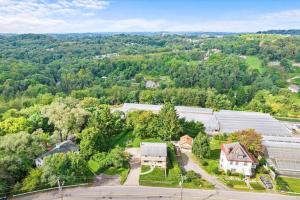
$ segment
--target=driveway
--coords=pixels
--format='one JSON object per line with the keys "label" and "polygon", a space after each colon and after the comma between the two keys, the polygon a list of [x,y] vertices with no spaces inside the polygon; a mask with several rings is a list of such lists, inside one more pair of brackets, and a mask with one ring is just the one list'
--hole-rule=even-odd
{"label": "driveway", "polygon": [[196,163],[195,163],[191,157],[192,157],[192,154],[190,153],[183,153],[185,152],[181,153],[181,159],[180,163],[182,167],[183,168],[187,171],[191,170],[201,175],[201,177],[214,185],[216,189],[221,190],[229,190],[229,188],[218,180],[217,178],[209,174],[204,170]]}
{"label": "driveway", "polygon": [[138,186],[139,184],[140,166],[141,166],[140,161],[140,149],[138,148],[129,148],[125,150],[125,151],[132,155],[132,157],[130,161],[130,165],[131,169],[126,180],[124,184],[126,186]]}

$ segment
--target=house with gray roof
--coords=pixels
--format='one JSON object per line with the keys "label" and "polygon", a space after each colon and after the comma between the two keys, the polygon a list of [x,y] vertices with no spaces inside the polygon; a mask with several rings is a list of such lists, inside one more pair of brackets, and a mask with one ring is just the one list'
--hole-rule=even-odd
{"label": "house with gray roof", "polygon": [[56,146],[47,152],[41,155],[35,159],[35,163],[37,167],[42,166],[44,158],[55,154],[58,153],[76,152],[79,152],[79,148],[70,140],[68,140],[61,143],[57,144],[56,145]]}
{"label": "house with gray roof", "polygon": [[166,143],[158,143],[146,142],[142,142],[140,146],[141,156],[141,165],[147,165],[153,167],[158,167],[166,169],[167,165],[167,147]]}

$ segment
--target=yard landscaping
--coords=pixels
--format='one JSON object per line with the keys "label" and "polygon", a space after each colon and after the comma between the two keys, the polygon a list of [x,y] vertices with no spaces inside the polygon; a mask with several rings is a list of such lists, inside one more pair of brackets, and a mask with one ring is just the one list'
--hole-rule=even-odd
{"label": "yard landscaping", "polygon": [[[152,186],[171,187],[178,187],[179,185],[181,170],[177,162],[175,152],[172,145],[168,145],[168,155],[167,170],[167,174],[165,177],[165,170],[161,168],[157,168],[157,167],[150,173],[144,175],[140,175],[139,179],[140,185]],[[150,170],[150,166],[143,166],[142,165],[141,170],[142,173]]]}
{"label": "yard landscaping", "polygon": [[285,177],[281,176],[276,178],[277,190],[285,192],[291,192],[300,193],[300,178]]}
{"label": "yard landscaping", "polygon": [[[167,174],[165,177],[165,170],[161,168],[157,168],[157,167],[150,173],[142,175],[140,175],[139,179],[140,185],[148,186],[171,187],[180,187],[181,174],[183,173],[177,161],[176,157],[175,152],[172,145],[168,145],[168,159]],[[189,171],[191,172],[187,172],[184,176],[184,180],[183,187],[186,188],[196,188],[200,189],[203,188],[207,189],[211,189],[214,187],[210,183],[203,179],[198,175],[193,172]],[[142,166],[141,169],[141,173],[146,172],[150,170],[150,166]]]}
{"label": "yard landscaping", "polygon": [[[250,191],[250,190],[243,179],[243,177],[238,175],[239,174],[224,174],[226,173],[220,171],[219,168],[220,148],[221,144],[227,142],[221,137],[215,137],[211,139],[210,143],[211,153],[209,157],[208,158],[200,159],[195,156],[192,158],[195,159],[199,163],[202,168],[210,174],[216,176],[222,182],[229,187],[239,190]],[[255,191],[261,191],[265,190],[263,186],[262,186],[257,178],[254,178],[250,180],[250,184]]]}

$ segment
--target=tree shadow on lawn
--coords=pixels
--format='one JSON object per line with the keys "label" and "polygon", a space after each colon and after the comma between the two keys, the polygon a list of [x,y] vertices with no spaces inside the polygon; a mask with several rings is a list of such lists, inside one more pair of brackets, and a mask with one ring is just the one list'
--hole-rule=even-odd
{"label": "tree shadow on lawn", "polygon": [[212,149],[210,153],[210,155],[208,159],[217,160],[219,160],[220,156],[220,149]]}

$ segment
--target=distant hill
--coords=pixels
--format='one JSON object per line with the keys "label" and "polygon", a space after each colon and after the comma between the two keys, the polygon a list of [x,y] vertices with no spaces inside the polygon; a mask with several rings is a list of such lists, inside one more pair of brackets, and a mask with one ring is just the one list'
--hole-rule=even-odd
{"label": "distant hill", "polygon": [[300,35],[300,29],[291,29],[289,30],[275,30],[259,31],[256,33],[260,34],[277,34],[292,35]]}

